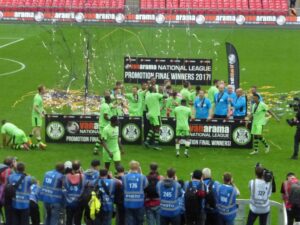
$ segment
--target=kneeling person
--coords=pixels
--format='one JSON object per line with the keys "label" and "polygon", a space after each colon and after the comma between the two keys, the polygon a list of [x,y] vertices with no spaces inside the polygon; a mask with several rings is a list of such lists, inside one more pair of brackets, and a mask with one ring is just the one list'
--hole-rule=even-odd
{"label": "kneeling person", "polygon": [[187,102],[184,98],[182,101],[181,99],[181,106],[176,107],[174,111],[175,116],[176,120],[176,156],[179,157],[180,153],[180,140],[184,140],[185,142],[185,151],[184,153],[186,157],[189,157],[188,152],[190,145],[190,135],[189,120],[191,116],[191,109],[187,106]]}
{"label": "kneeling person", "polygon": [[31,148],[29,147],[34,147],[33,145],[31,146],[29,139],[26,135],[24,131],[20,129],[16,126],[15,125],[4,120],[2,122],[1,132],[2,136],[2,143],[3,147],[8,146],[9,146],[15,149],[23,149],[28,150]]}
{"label": "kneeling person", "polygon": [[121,152],[124,153],[123,148],[120,141],[119,134],[118,120],[116,116],[112,116],[110,120],[110,124],[105,127],[103,131],[102,139],[103,153],[103,160],[105,164],[105,167],[108,171],[110,166],[111,161],[114,161],[115,165],[115,169],[116,168],[120,165],[121,159]]}

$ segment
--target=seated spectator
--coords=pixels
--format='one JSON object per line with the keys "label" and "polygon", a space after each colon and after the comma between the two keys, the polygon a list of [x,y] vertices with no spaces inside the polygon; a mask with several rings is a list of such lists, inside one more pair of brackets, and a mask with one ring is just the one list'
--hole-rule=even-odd
{"label": "seated spectator", "polygon": [[197,96],[194,102],[194,114],[196,119],[208,119],[210,110],[211,108],[211,103],[209,99],[205,97],[205,91],[200,89],[198,97]]}
{"label": "seated spectator", "polygon": [[159,195],[160,199],[160,225],[180,225],[181,223],[181,217],[180,198],[182,195],[182,189],[180,185],[177,181],[176,175],[176,171],[172,168],[171,168],[167,170],[167,178],[164,179],[157,184],[157,191]]}
{"label": "seated spectator", "polygon": [[191,181],[187,181],[185,184],[184,188],[185,192],[185,214],[186,222],[188,225],[192,224],[203,225],[205,224],[205,201],[206,191],[207,187],[206,186],[202,180],[202,171],[200,170],[196,170],[192,173],[192,177]]}
{"label": "seated spectator", "polygon": [[220,217],[220,225],[232,225],[234,224],[235,216],[236,218],[238,208],[236,202],[236,197],[240,195],[239,191],[235,185],[234,186],[232,175],[229,173],[224,173],[223,177],[223,181],[224,183],[218,186],[217,189],[217,207]]}
{"label": "seated spectator", "polygon": [[16,173],[11,174],[8,178],[8,184],[16,184],[16,197],[13,198],[11,202],[6,201],[5,205],[6,204],[11,204],[12,210],[12,224],[15,225],[29,225],[29,218],[30,198],[30,194],[31,190],[30,187],[35,181],[35,179],[30,176],[26,175],[25,170],[25,164],[20,162],[18,163],[17,164]]}

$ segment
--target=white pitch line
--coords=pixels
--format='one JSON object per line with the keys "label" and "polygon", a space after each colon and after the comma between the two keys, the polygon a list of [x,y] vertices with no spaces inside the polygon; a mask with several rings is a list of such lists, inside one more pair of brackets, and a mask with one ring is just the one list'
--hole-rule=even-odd
{"label": "white pitch line", "polygon": [[23,63],[12,59],[6,58],[0,58],[0,60],[3,60],[13,62],[19,64],[21,67],[18,69],[10,72],[2,73],[0,74],[0,78],[1,77],[13,74],[14,73],[16,73],[25,69],[26,67],[27,66]]}
{"label": "white pitch line", "polygon": [[20,38],[20,39],[10,42],[6,44],[0,46],[0,49],[5,47],[16,43],[24,40],[24,38]]}

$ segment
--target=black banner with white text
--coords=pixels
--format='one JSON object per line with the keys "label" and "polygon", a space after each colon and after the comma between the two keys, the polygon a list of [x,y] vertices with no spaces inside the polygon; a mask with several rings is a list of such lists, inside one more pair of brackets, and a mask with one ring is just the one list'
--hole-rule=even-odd
{"label": "black banner with white text", "polygon": [[146,58],[124,57],[124,83],[136,83],[140,84],[142,81],[146,81],[151,79],[152,77],[156,78],[158,84],[163,84],[164,80],[170,80],[174,84],[182,84],[183,81],[188,81],[194,85],[210,85],[212,78],[212,59],[184,59],[156,58]]}
{"label": "black banner with white text", "polygon": [[[49,143],[97,143],[99,136],[99,116],[95,115],[86,116],[76,115],[46,115],[45,119],[46,135],[46,142]],[[141,144],[142,140],[142,117],[119,117],[119,130],[122,144],[134,144],[136,145]]]}
{"label": "black banner with white text", "polygon": [[239,62],[239,58],[235,47],[230,43],[226,42],[226,47],[228,66],[228,84],[233,85],[235,89],[238,89],[240,85],[240,73]]}
{"label": "black banner with white text", "polygon": [[[252,136],[250,132],[251,122],[247,126],[245,121],[239,120],[213,120],[209,121],[203,120],[191,120],[190,123],[190,134],[191,146],[198,147],[212,147],[235,148],[252,148]],[[175,119],[171,118],[162,118],[162,124],[160,128],[160,141],[161,145],[171,146],[175,146],[176,130],[176,123]],[[146,134],[149,129],[149,126],[144,126],[145,132]]]}

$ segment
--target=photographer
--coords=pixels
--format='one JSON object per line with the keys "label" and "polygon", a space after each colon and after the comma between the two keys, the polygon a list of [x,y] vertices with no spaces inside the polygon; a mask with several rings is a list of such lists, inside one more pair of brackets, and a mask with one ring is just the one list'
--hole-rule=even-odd
{"label": "photographer", "polygon": [[233,225],[236,215],[237,215],[238,207],[236,203],[236,199],[240,194],[238,188],[234,185],[232,175],[229,173],[224,173],[223,178],[223,184],[218,185],[217,190],[217,207],[219,214],[220,224],[223,225]]}
{"label": "photographer", "polygon": [[300,137],[300,109],[298,109],[298,111],[294,119],[293,118],[294,125],[298,126],[297,127],[296,132],[294,138],[294,152],[291,158],[292,159],[293,159],[297,160],[298,158],[299,147]]}
{"label": "photographer", "polygon": [[259,224],[261,225],[265,225],[267,224],[267,220],[270,210],[270,203],[269,199],[272,193],[272,183],[275,183],[271,172],[263,168],[261,165],[257,164],[255,168],[256,179],[251,180],[249,183],[249,187],[251,195],[250,198],[250,208],[247,221],[247,225],[253,225],[254,223],[258,216],[259,218]]}

